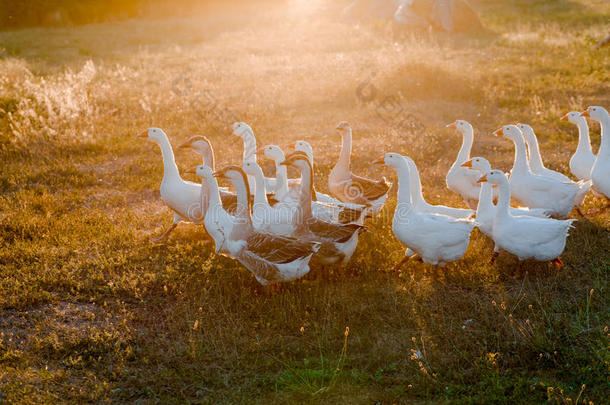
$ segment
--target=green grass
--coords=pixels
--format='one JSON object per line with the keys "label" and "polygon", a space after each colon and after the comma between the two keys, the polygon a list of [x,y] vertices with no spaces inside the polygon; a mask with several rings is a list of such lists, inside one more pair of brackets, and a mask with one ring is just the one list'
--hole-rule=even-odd
{"label": "green grass", "polygon": [[[333,127],[345,119],[354,127],[354,171],[371,176],[383,174],[369,164],[387,150],[410,155],[420,167],[427,200],[461,207],[461,200],[445,188],[444,177],[459,147],[460,137],[443,127],[457,118],[470,120],[475,128],[474,155],[486,156],[496,168],[508,170],[512,161],[512,145],[488,135],[503,123],[521,120],[535,126],[547,166],[568,173],[567,163],[576,145],[576,128],[558,120],[567,111],[610,104],[610,60],[608,50],[592,51],[593,45],[606,35],[610,7],[604,1],[474,1],[489,32],[475,37],[391,36],[385,27],[351,27],[335,22],[335,6],[317,2],[294,2],[261,10],[219,11],[189,17],[130,21],[65,28],[17,30],[0,33],[0,264],[0,402],[35,403],[135,402],[326,403],[472,403],[603,402],[608,396],[610,302],[607,295],[610,266],[610,212],[578,221],[568,240],[562,270],[545,263],[519,262],[504,254],[490,267],[491,242],[476,230],[465,258],[438,271],[419,263],[408,263],[398,272],[390,271],[404,252],[390,231],[393,197],[380,218],[373,221],[348,266],[313,270],[304,279],[273,289],[260,286],[249,273],[231,259],[214,256],[211,243],[200,226],[180,225],[164,246],[148,242],[171,222],[171,214],[158,197],[162,168],[159,148],[134,137],[150,125],[165,129],[174,145],[195,134],[205,134],[213,141],[219,166],[240,161],[241,143],[221,130],[236,119],[251,124],[261,145],[308,139],[316,152],[316,184],[322,191],[340,148]],[[189,152],[175,151],[181,170],[200,161]],[[583,210],[593,212],[603,204],[589,196]],[[595,151],[599,142],[599,125],[591,126]],[[374,99],[358,97],[360,87],[369,92],[374,88]],[[403,118],[413,125],[398,129]]]}

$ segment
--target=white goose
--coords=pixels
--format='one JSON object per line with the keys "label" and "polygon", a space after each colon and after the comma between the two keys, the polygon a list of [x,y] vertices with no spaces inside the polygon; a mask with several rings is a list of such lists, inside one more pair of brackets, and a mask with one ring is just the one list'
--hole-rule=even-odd
{"label": "white goose", "polygon": [[515,157],[509,180],[513,197],[522,204],[530,208],[544,208],[553,216],[565,217],[569,215],[576,202],[580,200],[588,190],[588,186],[575,183],[565,183],[548,177],[532,174],[526,155],[526,144],[520,129],[514,125],[507,125],[493,132],[494,134],[512,140],[515,146]]}
{"label": "white goose", "polygon": [[470,208],[475,209],[480,191],[480,187],[477,183],[478,177],[476,173],[461,166],[464,162],[470,159],[471,150],[474,139],[474,131],[472,125],[468,122],[464,120],[457,120],[446,127],[458,130],[462,135],[462,144],[455,161],[446,175],[446,183],[448,188],[457,194],[459,194]]}
{"label": "white goose", "polygon": [[[492,230],[496,207],[493,202],[492,189],[492,184],[484,181],[481,185],[480,194],[477,207],[476,216],[476,223],[478,228],[487,236],[492,237]],[[480,177],[492,170],[491,165],[487,159],[480,157],[474,157],[461,166],[477,171]],[[509,211],[512,215],[517,216],[526,215],[538,217],[548,217],[548,213],[545,209],[537,208],[532,209],[524,208],[518,208],[508,207]]]}
{"label": "white goose", "polygon": [[359,232],[365,228],[358,224],[343,224],[326,222],[316,218],[312,215],[311,202],[313,191],[313,173],[310,161],[304,153],[295,152],[287,156],[282,164],[296,168],[301,172],[301,190],[297,215],[294,223],[297,228],[294,236],[307,240],[312,239],[322,242],[322,246],[315,256],[322,264],[347,263],[353,254],[357,246]]}
{"label": "white goose", "polygon": [[350,126],[345,122],[341,122],[337,127],[338,132],[342,135],[342,145],[339,159],[329,175],[329,189],[331,194],[343,202],[367,205],[371,205],[371,212],[376,213],[381,210],[389,192],[391,184],[386,182],[385,178],[376,181],[355,175],[351,172],[350,162],[352,139],[352,131]]}
{"label": "white goose", "polygon": [[[362,224],[368,212],[366,206],[355,204],[343,203],[331,197],[316,191],[314,186],[312,206],[312,212],[315,217],[328,222],[351,223],[353,222]],[[273,160],[279,168],[276,172],[277,188],[280,196],[285,196],[281,199],[284,204],[297,207],[300,193],[300,179],[294,179],[289,192],[286,185],[289,181],[287,178],[287,166],[280,164],[286,159],[283,152],[277,145],[268,145],[258,150],[257,154]],[[318,199],[319,196],[323,197],[324,201]]]}
{"label": "white goose", "polygon": [[[351,208],[361,210],[367,208],[367,205],[342,202],[340,200],[322,192],[316,191],[316,197],[318,201]],[[299,140],[294,143],[293,150],[305,153],[310,161],[313,169],[315,171],[313,148],[311,146],[307,141]]]}
{"label": "white goose", "polygon": [[589,128],[587,124],[586,118],[581,116],[579,111],[566,113],[561,119],[563,121],[567,121],[577,126],[579,139],[576,151],[569,161],[570,172],[580,180],[590,180],[592,167],[595,162],[596,157],[592,150],[589,133]]}
{"label": "white goose", "polygon": [[499,195],[493,223],[492,236],[497,248],[505,250],[517,256],[519,260],[534,259],[538,261],[547,261],[552,260],[556,265],[561,266],[561,261],[559,257],[564,250],[568,233],[575,219],[559,220],[529,216],[513,216],[509,210],[511,194],[511,187],[504,173],[498,170],[492,170],[483,175],[479,181],[499,185]]}
{"label": "white goose", "polygon": [[[264,285],[295,280],[303,276],[309,272],[309,262],[314,253],[320,248],[320,244],[313,241],[304,241],[293,238],[265,233],[254,230],[250,212],[249,188],[246,175],[239,167],[228,167],[214,174],[209,167],[201,165],[190,170],[196,172],[206,182],[210,185],[211,192],[210,199],[210,208],[206,215],[205,224],[216,243],[216,252],[223,251],[231,257],[235,258],[245,267],[252,272],[258,282]],[[214,175],[231,181],[237,191],[239,208],[236,216],[232,216],[222,209],[217,183]]]}
{"label": "white goose", "polygon": [[593,187],[598,194],[603,194],[608,199],[610,199],[610,116],[605,108],[598,106],[591,106],[580,115],[599,122],[601,126],[601,142],[597,157],[591,171],[591,176]]}
{"label": "white goose", "polygon": [[166,239],[175,227],[182,221],[192,222],[200,225],[203,221],[201,201],[201,185],[183,180],[180,175],[178,169],[171,144],[166,134],[160,128],[150,128],[137,136],[146,139],[159,145],[162,153],[163,163],[164,168],[163,177],[160,187],[160,193],[162,201],[174,212],[174,219],[172,224],[162,235],[150,239],[154,242],[160,242]]}
{"label": "white goose", "polygon": [[474,215],[475,211],[468,209],[453,208],[441,205],[432,205],[427,203],[424,198],[419,173],[415,163],[409,156],[402,156],[406,160],[409,167],[410,181],[411,202],[416,210],[425,213],[433,213],[450,216],[456,218],[468,218],[473,215]]}
{"label": "white goose", "polygon": [[287,198],[295,200],[298,198],[300,187],[300,179],[289,179],[287,173],[287,166],[279,164],[285,160],[285,154],[279,146],[273,145],[268,145],[257,150],[256,155],[272,160],[274,161],[276,171],[274,195],[280,201],[281,201]]}
{"label": "white goose", "polygon": [[416,254],[420,256],[423,262],[433,265],[443,266],[447,263],[460,259],[464,254],[468,246],[471,232],[474,226],[474,222],[466,219],[459,219],[434,213],[423,213],[414,208],[411,201],[409,165],[404,157],[396,153],[386,153],[383,158],[378,159],[373,163],[382,164],[394,168],[398,176],[398,202],[393,220],[393,231],[398,240],[407,247],[404,259],[395,267],[398,268],[407,260]]}
{"label": "white goose", "polygon": [[252,207],[252,221],[255,229],[265,232],[271,232],[282,235],[290,235],[294,232],[293,219],[295,208],[285,202],[280,202],[272,206],[268,202],[267,197],[263,191],[265,189],[263,172],[259,165],[253,161],[245,161],[242,167],[244,171],[249,177],[254,179],[255,185],[254,203]]}
{"label": "white goose", "polygon": [[[232,127],[232,133],[242,139],[244,146],[242,163],[248,161],[252,161],[257,162],[256,151],[257,153],[257,143],[256,138],[252,129],[249,125],[243,122],[235,122]],[[265,183],[266,193],[276,189],[276,179],[265,177]],[[253,178],[249,177],[250,194],[254,195],[254,185],[255,183]]]}
{"label": "white goose", "polygon": [[[211,142],[205,136],[193,136],[181,144],[178,148],[185,149],[189,149],[201,155],[203,160],[203,164],[208,166],[215,170],[215,154]],[[235,209],[237,201],[236,193],[231,192],[227,187],[219,187],[222,202],[225,209],[232,213]],[[274,194],[267,193],[266,196],[271,206],[277,203],[278,200],[274,197]],[[207,204],[203,208],[203,214],[204,216],[207,209]],[[204,182],[201,187],[206,188],[208,187]],[[206,204],[206,200],[204,198],[204,204]]]}
{"label": "white goose", "polygon": [[533,129],[530,125],[522,123],[514,123],[521,131],[526,142],[529,156],[529,163],[531,171],[535,174],[555,179],[564,182],[572,183],[572,180],[563,174],[545,167],[542,160],[539,148],[539,144],[537,138]]}

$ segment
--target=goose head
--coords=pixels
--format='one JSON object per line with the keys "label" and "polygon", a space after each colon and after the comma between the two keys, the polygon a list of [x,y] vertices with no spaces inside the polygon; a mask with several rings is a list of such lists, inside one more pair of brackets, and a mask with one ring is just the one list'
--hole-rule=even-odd
{"label": "goose head", "polygon": [[247,124],[243,122],[237,122],[232,125],[232,132],[233,134],[242,138],[247,134],[252,132],[252,131],[251,127]]}
{"label": "goose head", "polygon": [[508,183],[508,181],[505,174],[500,170],[491,170],[487,172],[477,181],[478,183],[487,182],[498,185],[504,183]]}
{"label": "goose head", "polygon": [[294,150],[297,151],[303,152],[308,156],[309,160],[313,162],[313,150],[311,146],[308,142],[303,140],[299,140],[298,142],[297,140],[294,146]]}
{"label": "goose head", "polygon": [[261,168],[256,162],[252,161],[247,161],[243,163],[242,168],[245,173],[252,176],[263,176],[263,173]]}
{"label": "goose head", "polygon": [[521,131],[517,126],[513,125],[505,125],[492,133],[496,136],[500,136],[512,140],[516,142],[520,139],[523,139],[523,135]]}
{"label": "goose head", "polygon": [[351,128],[347,122],[345,121],[341,121],[336,127],[337,132],[343,136],[345,136],[351,133]]}
{"label": "goose head", "polygon": [[204,164],[193,167],[192,167],[186,170],[185,173],[194,173],[199,177],[203,179],[204,178],[209,178],[213,177],[213,171],[209,166],[205,165],[202,165]]}
{"label": "goose head", "polygon": [[372,163],[374,164],[392,167],[395,169],[400,169],[408,166],[405,157],[397,153],[387,153],[382,157],[377,159]]}
{"label": "goose head", "polygon": [[469,132],[473,132],[473,128],[471,124],[467,121],[463,120],[456,120],[456,121],[450,124],[446,125],[447,128],[450,128],[458,130],[461,133]]}
{"label": "goose head", "polygon": [[488,160],[482,157],[473,157],[473,158],[462,164],[461,166],[477,170],[483,173],[486,173],[492,170],[491,165]]}
{"label": "goose head", "polygon": [[312,169],[311,164],[306,153],[298,151],[295,151],[287,156],[283,162],[279,164],[298,169],[299,171],[310,170]]}
{"label": "goose head", "polygon": [[212,150],[211,144],[209,140],[204,136],[195,136],[191,137],[181,144],[179,146],[180,149],[190,149],[200,154],[204,155],[211,152]]}
{"label": "goose head", "polygon": [[576,124],[583,122],[587,122],[584,116],[582,116],[580,112],[577,111],[573,111],[568,113],[561,117],[561,121],[566,121],[571,123]]}
{"label": "goose head", "polygon": [[283,152],[279,146],[273,145],[268,145],[264,147],[257,150],[256,155],[262,157],[273,160],[273,161],[280,162],[284,160],[285,156]]}
{"label": "goose head", "polygon": [[514,124],[522,133],[524,137],[532,139],[532,137],[535,137],[535,133],[533,129],[530,125],[524,123],[516,122]]}
{"label": "goose head", "polygon": [[604,107],[598,106],[589,106],[585,111],[580,114],[582,117],[586,117],[596,121],[603,121],[603,120],[608,118],[609,115],[607,111]]}
{"label": "goose head", "polygon": [[167,139],[167,135],[164,132],[164,131],[159,128],[150,128],[146,130],[137,135],[137,137],[147,139],[153,142],[158,143],[165,139]]}
{"label": "goose head", "polygon": [[247,181],[247,178],[243,169],[238,166],[228,166],[214,172],[213,176],[221,180],[226,180],[230,182],[234,185],[239,183],[240,181],[245,180]]}

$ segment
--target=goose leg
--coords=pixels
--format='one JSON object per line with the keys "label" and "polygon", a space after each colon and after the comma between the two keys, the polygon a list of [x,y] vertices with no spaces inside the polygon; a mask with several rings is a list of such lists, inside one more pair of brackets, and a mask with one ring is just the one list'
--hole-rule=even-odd
{"label": "goose leg", "polygon": [[177,214],[174,214],[174,220],[171,226],[161,235],[160,236],[151,238],[152,243],[159,243],[164,241],[175,228],[181,221],[182,217]]}
{"label": "goose leg", "polygon": [[562,266],[563,268],[563,263],[560,257],[557,257],[551,261],[555,266],[558,271]]}
{"label": "goose leg", "polygon": [[408,256],[405,256],[393,269],[394,272],[398,271],[404,264],[405,263],[410,259]]}

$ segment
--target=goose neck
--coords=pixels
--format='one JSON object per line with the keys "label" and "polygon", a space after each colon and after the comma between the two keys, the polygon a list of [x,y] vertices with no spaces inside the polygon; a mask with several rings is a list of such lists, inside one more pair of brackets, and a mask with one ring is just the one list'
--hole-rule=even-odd
{"label": "goose neck", "polygon": [[212,169],[212,171],[215,171],[215,158],[213,149],[212,149],[210,145],[210,148],[206,150],[202,151],[203,164],[206,165]]}
{"label": "goose neck", "polygon": [[536,172],[542,170],[544,167],[539,149],[539,145],[536,137],[534,133],[530,132],[526,135],[524,134],[529,152],[529,164],[532,169]]}
{"label": "goose neck", "polygon": [[237,202],[236,217],[239,219],[245,220],[249,222],[251,221],[250,210],[250,192],[249,194],[247,179],[244,179],[244,181],[237,181],[233,184],[235,188],[237,197]]}
{"label": "goose neck", "polygon": [[408,167],[409,172],[410,188],[411,196],[410,196],[412,204],[416,206],[426,201],[423,196],[421,181],[417,167],[413,161],[413,163],[409,162],[409,169]]}
{"label": "goose neck", "polygon": [[511,197],[510,186],[507,180],[502,182],[498,185],[499,189],[498,196],[498,201],[496,207],[496,218],[500,218],[509,216],[510,199]]}
{"label": "goose neck", "polygon": [[267,204],[268,206],[268,201],[266,195],[265,181],[264,176],[262,170],[258,169],[253,176],[255,184],[254,201],[255,204]]}
{"label": "goose neck", "polygon": [[493,205],[492,185],[488,182],[483,182],[481,185],[478,204],[477,207],[477,218],[479,214],[488,209]]}
{"label": "goose neck", "polygon": [[576,123],[578,130],[578,134],[579,138],[577,147],[576,152],[577,154],[581,153],[592,154],[592,149],[590,141],[589,128],[585,119],[581,118]]}
{"label": "goose neck", "polygon": [[178,168],[176,164],[174,155],[173,150],[168,138],[165,135],[158,143],[160,147],[162,154],[164,169],[164,178],[170,179],[175,179],[180,178]]}
{"label": "goose neck", "polygon": [[610,115],[606,114],[600,121],[601,131],[601,139],[600,148],[598,152],[598,156],[602,156],[605,158],[610,158]]}
{"label": "goose neck", "polygon": [[312,216],[311,206],[312,198],[312,175],[311,166],[309,166],[301,169],[301,186],[298,206],[301,213],[301,217],[305,220]]}
{"label": "goose neck", "polygon": [[404,163],[394,167],[397,173],[398,181],[398,207],[403,208],[410,209],[412,205],[411,201],[410,182],[410,174],[408,166],[405,160]]}
{"label": "goose neck", "polygon": [[349,170],[350,166],[350,160],[352,145],[352,133],[351,128],[348,128],[346,134],[342,136],[342,145],[340,155],[337,166],[338,166],[344,169]]}
{"label": "goose neck", "polygon": [[522,173],[531,171],[528,162],[526,153],[526,146],[524,138],[521,136],[513,138],[513,140],[515,147],[515,155],[513,167],[513,171]]}
{"label": "goose neck", "polygon": [[458,166],[467,161],[470,157],[471,150],[474,140],[474,136],[472,128],[466,128],[461,131],[462,135],[462,144],[455,162],[453,166]]}
{"label": "goose neck", "polygon": [[275,164],[276,174],[276,188],[275,192],[281,197],[282,197],[288,194],[288,188],[287,167],[284,165],[279,164],[286,159],[283,154],[274,160]]}
{"label": "goose neck", "polygon": [[256,139],[254,134],[251,129],[248,129],[243,132],[242,137],[244,145],[243,158],[244,162],[249,160],[256,162],[257,160],[256,156],[257,146]]}
{"label": "goose neck", "polygon": [[207,186],[208,194],[209,201],[208,212],[214,210],[218,209],[222,209],[222,205],[221,200],[220,193],[217,181],[215,177],[209,172],[202,180],[202,201],[204,197],[204,193],[203,186]]}

